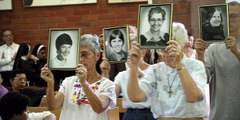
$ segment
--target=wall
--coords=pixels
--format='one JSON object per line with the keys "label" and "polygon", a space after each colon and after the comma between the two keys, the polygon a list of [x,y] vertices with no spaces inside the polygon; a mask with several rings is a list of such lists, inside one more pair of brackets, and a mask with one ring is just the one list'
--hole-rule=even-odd
{"label": "wall", "polygon": [[[98,0],[97,4],[77,5],[65,6],[37,7],[27,8],[23,7],[22,2],[24,0],[13,0],[13,10],[9,11],[0,11],[0,30],[8,28],[14,32],[15,36],[15,41],[18,43],[23,42],[28,43],[33,46],[37,43],[41,43],[47,45],[48,41],[48,32],[49,28],[66,28],[77,27],[81,28],[82,32],[80,33],[90,33],[99,34],[102,32],[102,28],[117,26],[128,24],[137,25],[138,17],[138,4],[147,4],[147,2],[135,3],[107,4],[107,0]],[[153,0],[153,4],[162,3],[174,3],[174,11],[173,20],[184,23],[187,29],[194,34],[194,36],[198,37],[198,5],[224,3],[225,0]]]}

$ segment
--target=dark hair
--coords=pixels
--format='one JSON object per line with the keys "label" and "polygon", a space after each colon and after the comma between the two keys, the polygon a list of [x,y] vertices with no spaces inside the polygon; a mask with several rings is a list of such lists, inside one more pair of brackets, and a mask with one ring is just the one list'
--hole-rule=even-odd
{"label": "dark hair", "polygon": [[21,114],[27,110],[27,106],[31,105],[30,104],[30,98],[28,96],[24,95],[19,92],[8,92],[7,94],[3,96],[0,102],[0,115],[2,119],[3,120],[9,120],[15,115]]}
{"label": "dark hair", "polygon": [[2,29],[1,35],[3,38],[3,33],[7,31],[10,31],[12,33],[10,34],[14,34],[12,32],[10,29],[4,29],[3,31]]}
{"label": "dark hair", "polygon": [[208,10],[207,8],[207,14],[206,18],[207,16],[206,20],[210,22],[210,20],[213,16],[216,11],[219,11],[220,13],[221,21],[222,23],[223,18],[222,13],[220,8],[216,7],[212,8],[211,6]]}
{"label": "dark hair", "polygon": [[123,44],[121,45],[124,45],[124,37],[122,32],[118,29],[115,30],[114,29],[110,35],[109,44],[110,42],[110,47],[112,47],[111,41],[114,39],[116,39],[117,36],[122,40]]}
{"label": "dark hair", "polygon": [[13,67],[13,69],[19,68],[21,62],[21,58],[22,56],[26,56],[30,51],[30,46],[28,44],[22,43],[21,43],[18,50],[16,55],[15,60]]}
{"label": "dark hair", "polygon": [[40,52],[42,50],[46,50],[46,47],[44,45],[40,44],[36,44],[32,52],[32,56],[33,55],[37,57],[38,52]]}
{"label": "dark hair", "polygon": [[61,45],[66,44],[72,45],[72,40],[70,36],[68,34],[64,33],[62,34],[61,35],[57,37],[56,42],[56,46],[57,50],[59,50]]}
{"label": "dark hair", "polygon": [[165,20],[165,16],[166,14],[165,10],[160,7],[156,7],[152,8],[149,10],[148,17],[149,22],[151,18],[154,13],[161,13],[163,18],[163,20]]}
{"label": "dark hair", "polygon": [[26,72],[24,70],[17,68],[13,70],[10,76],[10,80],[11,79],[15,78],[17,74],[26,74]]}

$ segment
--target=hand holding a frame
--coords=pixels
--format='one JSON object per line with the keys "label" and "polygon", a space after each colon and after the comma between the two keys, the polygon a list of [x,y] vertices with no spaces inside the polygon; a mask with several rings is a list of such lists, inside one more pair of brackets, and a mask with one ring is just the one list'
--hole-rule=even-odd
{"label": "hand holding a frame", "polygon": [[196,39],[196,41],[194,43],[194,49],[195,47],[197,54],[197,58],[196,56],[197,59],[202,61],[203,63],[204,61],[204,54],[205,50],[207,47],[207,42],[200,38]]}
{"label": "hand holding a frame", "polygon": [[108,60],[105,55],[105,52],[103,52],[102,56],[103,54],[101,65],[100,63],[100,68],[102,73],[102,77],[103,75],[104,77],[109,78],[109,72],[111,68],[111,66],[108,61]]}
{"label": "hand holding a frame", "polygon": [[130,57],[131,58],[128,57],[129,60],[130,58],[130,62],[129,62],[131,67],[134,66],[139,66],[140,61],[141,57],[141,53],[138,43],[135,41],[134,40],[131,44]]}
{"label": "hand holding a frame", "polygon": [[82,64],[78,64],[76,69],[76,73],[80,80],[80,82],[83,86],[83,84],[88,84],[86,80],[87,78],[87,71],[86,67]]}
{"label": "hand holding a frame", "polygon": [[165,50],[169,55],[172,61],[177,65],[182,64],[182,56],[183,54],[181,49],[178,43],[176,42],[178,41],[171,40],[169,42],[168,40],[168,45]]}
{"label": "hand holding a frame", "polygon": [[232,53],[236,56],[239,61],[240,61],[240,51],[237,47],[237,41],[235,37],[229,36],[225,39],[225,41],[226,47],[230,49]]}
{"label": "hand holding a frame", "polygon": [[46,65],[42,68],[41,69],[41,77],[49,84],[55,85],[54,84],[54,77],[52,72],[51,71],[47,66],[47,64],[44,64]]}

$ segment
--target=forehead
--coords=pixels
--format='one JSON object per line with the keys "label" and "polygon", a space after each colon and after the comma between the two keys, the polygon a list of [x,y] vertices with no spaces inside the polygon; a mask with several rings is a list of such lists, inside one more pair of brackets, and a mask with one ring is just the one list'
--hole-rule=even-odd
{"label": "forehead", "polygon": [[16,77],[26,77],[25,73],[20,73],[16,74],[15,78]]}
{"label": "forehead", "polygon": [[220,12],[219,11],[215,11],[213,15],[216,16],[216,15],[220,16]]}
{"label": "forehead", "polygon": [[13,33],[9,30],[7,30],[2,33],[4,34],[11,34]]}
{"label": "forehead", "polygon": [[160,13],[153,13],[151,17],[152,18],[162,18],[162,14]]}
{"label": "forehead", "polygon": [[91,47],[87,46],[81,46],[80,49],[80,53],[88,53],[92,51]]}

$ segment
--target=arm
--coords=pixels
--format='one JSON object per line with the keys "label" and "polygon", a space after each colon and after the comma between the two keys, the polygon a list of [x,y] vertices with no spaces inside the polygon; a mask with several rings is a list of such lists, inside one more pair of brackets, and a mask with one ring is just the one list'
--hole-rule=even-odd
{"label": "arm", "polygon": [[194,48],[196,49],[197,55],[196,53],[196,58],[201,61],[204,62],[204,54],[205,50],[207,47],[206,42],[203,40],[199,38],[195,40],[197,41],[194,42]]}
{"label": "arm", "polygon": [[109,74],[111,67],[111,66],[108,61],[106,57],[105,56],[105,52],[103,52],[103,56],[102,61],[100,65],[101,73],[102,71],[102,76],[107,77],[105,78],[109,78]]}
{"label": "arm", "polygon": [[225,41],[226,47],[230,49],[233,54],[235,55],[239,62],[240,62],[240,51],[237,47],[236,38],[234,37],[228,36]]}
{"label": "arm", "polygon": [[169,53],[170,57],[172,57],[174,58],[173,61],[175,64],[176,69],[181,81],[184,91],[186,98],[187,101],[192,103],[202,99],[203,97],[203,95],[201,91],[197,86],[191,75],[189,74],[188,70],[187,70],[182,62],[182,59],[183,53],[181,49],[181,48],[177,47],[179,46],[177,42],[172,40],[168,42],[169,44],[170,45],[166,47],[166,51]]}
{"label": "arm", "polygon": [[140,54],[140,49],[137,45],[137,43],[133,42],[131,47],[130,56],[130,65],[129,63],[130,68],[128,81],[127,92],[129,99],[134,102],[141,102],[145,100],[146,98],[146,97],[145,93],[141,89],[138,82],[138,70],[141,54],[140,56],[141,52]]}
{"label": "arm", "polygon": [[48,69],[46,64],[41,70],[41,76],[47,83],[47,91],[46,95],[48,108],[50,110],[54,110],[60,108],[63,102],[64,98],[64,97],[63,93],[59,92],[57,92],[56,96],[54,93],[54,78],[52,73],[49,69],[49,67]]}
{"label": "arm", "polygon": [[121,88],[120,85],[119,85],[115,83],[115,91],[116,97],[119,97],[121,92]]}
{"label": "arm", "polygon": [[4,57],[4,54],[3,49],[2,51],[0,47],[0,65],[5,65],[9,64],[15,59],[15,55],[12,57],[8,58]]}
{"label": "arm", "polygon": [[106,110],[106,109],[108,106],[110,102],[110,98],[104,95],[98,97],[94,92],[90,86],[88,82],[86,77],[87,75],[87,69],[81,64],[80,63],[77,67],[76,72],[79,77],[80,81],[80,85],[81,84],[85,93],[92,108],[95,112],[99,114]]}

